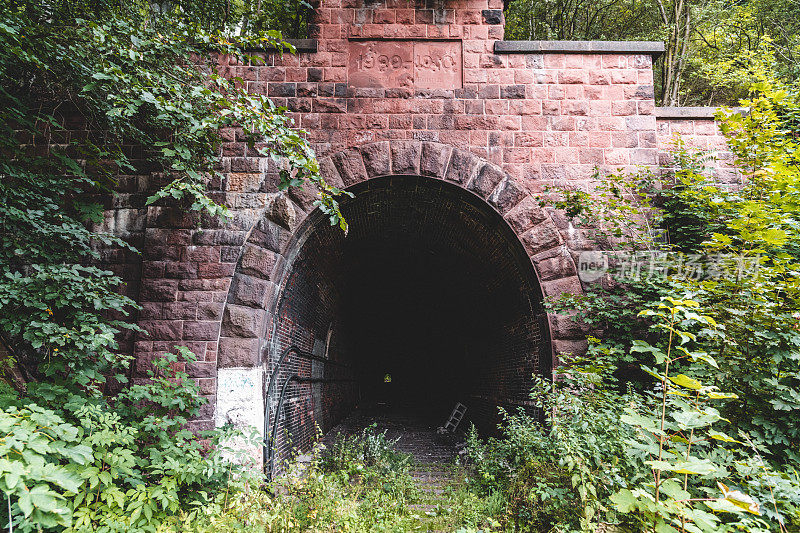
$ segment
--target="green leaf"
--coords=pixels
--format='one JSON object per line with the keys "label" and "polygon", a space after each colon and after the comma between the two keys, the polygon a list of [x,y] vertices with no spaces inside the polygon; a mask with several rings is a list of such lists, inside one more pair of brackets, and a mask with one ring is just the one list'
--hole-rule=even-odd
{"label": "green leaf", "polygon": [[655,358],[657,364],[663,364],[666,359],[666,355],[659,349],[642,340],[634,340],[630,349],[631,352],[636,353],[652,353]]}
{"label": "green leaf", "polygon": [[623,489],[610,496],[610,500],[614,505],[617,511],[625,514],[630,513],[636,510],[636,499],[631,491],[627,489]]}
{"label": "green leaf", "polygon": [[655,470],[666,471],[671,471],[679,474],[706,475],[716,471],[717,467],[709,460],[694,458],[689,458],[688,460],[680,461],[673,463],[655,460],[644,462],[649,466]]}
{"label": "green leaf", "polygon": [[756,515],[760,515],[759,504],[750,496],[738,490],[730,490],[727,485],[720,482],[716,482],[723,494],[724,500],[731,504],[737,508]]}
{"label": "green leaf", "polygon": [[86,202],[74,200],[74,206],[78,214],[80,220],[84,222],[92,222],[98,224],[103,222],[104,216],[103,204]]}
{"label": "green leaf", "polygon": [[674,528],[668,524],[662,519],[661,519],[656,522],[655,533],[678,533],[678,530]]}
{"label": "green leaf", "polygon": [[32,488],[29,494],[32,506],[44,512],[54,512],[58,514],[63,514],[68,512],[64,504],[64,498],[52,490],[47,485],[41,484]]}
{"label": "green leaf", "polygon": [[705,412],[693,410],[679,410],[672,413],[672,417],[678,424],[680,428],[684,430],[689,429],[696,429],[708,426],[721,419],[717,413],[711,412]]}
{"label": "green leaf", "polygon": [[775,246],[781,246],[786,243],[787,239],[787,235],[785,231],[776,228],[772,228],[761,232],[760,236],[767,244]]}
{"label": "green leaf", "polygon": [[711,431],[710,430],[708,434],[711,438],[725,442],[732,442],[741,443],[741,442],[733,438],[722,432]]}
{"label": "green leaf", "polygon": [[624,414],[620,416],[620,421],[629,425],[643,428],[648,431],[655,434],[661,434],[658,422],[654,419],[637,413],[631,409],[626,409]]}
{"label": "green leaf", "polygon": [[727,393],[716,391],[712,391],[704,393],[711,399],[734,399],[738,398],[738,395],[733,393]]}
{"label": "green leaf", "polygon": [[691,494],[687,491],[683,489],[682,484],[674,479],[667,479],[661,483],[660,488],[661,493],[665,494],[675,500],[686,500],[691,498]]}
{"label": "green leaf", "polygon": [[5,474],[4,479],[8,489],[11,490],[15,488],[20,480],[21,474],[16,472],[9,472]]}
{"label": "green leaf", "polygon": [[689,460],[677,462],[674,466],[673,472],[680,474],[706,475],[712,473],[718,469],[710,460],[703,459],[691,458]]}
{"label": "green leaf", "polygon": [[30,492],[26,491],[19,495],[17,502],[20,509],[23,513],[26,518],[30,516],[33,512],[34,508],[31,498]]}
{"label": "green leaf", "polygon": [[656,460],[649,460],[644,463],[649,466],[654,470],[661,471],[671,471],[675,469],[675,465],[666,461]]}
{"label": "green leaf", "polygon": [[699,390],[702,388],[702,384],[699,381],[689,377],[684,374],[680,374],[674,377],[668,375],[668,379],[673,383],[679,386],[693,390]]}
{"label": "green leaf", "polygon": [[671,389],[667,391],[668,396],[669,395],[673,395],[688,398],[693,397],[689,394],[677,389]]}

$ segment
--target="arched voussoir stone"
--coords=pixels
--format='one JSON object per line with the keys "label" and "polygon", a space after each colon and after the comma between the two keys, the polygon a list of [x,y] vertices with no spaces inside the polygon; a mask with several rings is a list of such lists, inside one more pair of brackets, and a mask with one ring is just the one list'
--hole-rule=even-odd
{"label": "arched voussoir stone", "polygon": [[527,194],[524,198],[506,212],[504,217],[514,231],[519,235],[530,229],[536,225],[545,221],[549,216],[540,205],[539,200],[532,195]]}
{"label": "arched voussoir stone", "polygon": [[555,338],[563,340],[573,340],[580,341],[585,340],[587,335],[591,332],[591,327],[580,320],[575,312],[570,313],[560,314],[550,314],[550,325],[552,334]]}
{"label": "arched voussoir stone", "polygon": [[588,344],[587,340],[575,340],[554,338],[552,342],[554,355],[552,367],[555,369],[561,365],[563,356],[568,355],[574,355],[578,356],[586,353],[588,349]]}
{"label": "arched voussoir stone", "polygon": [[388,141],[367,144],[359,148],[361,152],[365,169],[369,178],[373,178],[379,176],[391,174],[391,149]]}
{"label": "arched voussoir stone", "polygon": [[331,158],[339,175],[341,178],[344,186],[350,186],[368,179],[367,171],[364,165],[363,158],[360,151],[356,149],[349,149],[334,154]]}
{"label": "arched voussoir stone", "polygon": [[539,254],[561,244],[563,242],[560,234],[558,230],[548,217],[520,235],[522,242],[530,256],[534,258]]}
{"label": "arched voussoir stone", "polygon": [[469,152],[454,148],[445,174],[445,179],[449,181],[464,185],[472,181],[477,174],[482,165],[485,164],[480,158]]}
{"label": "arched voussoir stone", "polygon": [[321,175],[329,185],[339,188],[344,188],[345,186],[344,182],[341,177],[337,168],[333,161],[330,157],[325,157],[319,160],[320,172]]}
{"label": "arched voussoir stone", "polygon": [[399,175],[420,175],[420,161],[422,150],[422,145],[421,141],[414,141],[403,140],[401,141],[394,141],[390,142],[391,152],[392,173]]}
{"label": "arched voussoir stone", "polygon": [[436,178],[444,178],[452,151],[450,146],[439,143],[427,142],[423,142],[420,163],[420,174],[424,176]]}
{"label": "arched voussoir stone", "polygon": [[467,188],[485,199],[489,197],[494,190],[503,180],[506,176],[501,168],[489,163],[485,163],[480,169],[475,177],[467,184]]}
{"label": "arched voussoir stone", "polygon": [[523,200],[527,195],[526,191],[512,179],[507,177],[499,184],[489,198],[489,203],[495,207],[502,215],[511,210]]}
{"label": "arched voussoir stone", "polygon": [[257,244],[253,244],[248,242],[245,245],[241,254],[239,266],[239,271],[246,274],[268,280],[276,264],[278,258],[275,252]]}
{"label": "arched voussoir stone", "polygon": [[545,297],[550,298],[556,298],[566,293],[575,294],[581,294],[582,290],[579,278],[576,276],[573,275],[540,282]]}
{"label": "arched voussoir stone", "polygon": [[[281,193],[273,193],[272,197],[268,202],[266,207],[263,213],[263,217],[254,231],[261,230],[270,234],[275,234],[274,229],[264,227],[263,221],[268,220],[284,230],[286,230],[281,232],[289,235],[292,230],[296,227],[297,221],[297,215],[293,204],[285,194]],[[283,250],[283,245],[277,248],[271,247],[275,251]],[[288,241],[288,237],[283,240]]]}
{"label": "arched voussoir stone", "polygon": [[288,194],[295,204],[299,207],[302,212],[307,213],[311,212],[316,207],[315,203],[319,196],[319,189],[314,185],[307,183],[300,187],[292,187],[288,189]]}
{"label": "arched voussoir stone", "polygon": [[540,281],[543,282],[566,277],[570,278],[576,276],[577,273],[573,259],[570,254],[560,254],[555,256],[535,261],[539,275]]}

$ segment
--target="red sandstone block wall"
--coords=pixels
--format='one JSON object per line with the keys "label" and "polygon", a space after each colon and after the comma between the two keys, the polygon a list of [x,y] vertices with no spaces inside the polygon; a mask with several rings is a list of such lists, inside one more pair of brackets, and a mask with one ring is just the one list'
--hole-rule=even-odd
{"label": "red sandstone block wall", "polygon": [[707,154],[713,157],[708,164],[715,177],[720,183],[733,186],[741,183],[742,175],[733,166],[733,155],[730,151],[725,138],[721,133],[712,117],[702,118],[676,118],[660,117],[657,121],[657,135],[659,151],[659,165],[663,168],[669,168],[672,163],[672,157],[669,152],[681,143],[687,150]]}
{"label": "red sandstone block wall", "polygon": [[[595,166],[616,167],[658,163],[651,56],[638,54],[494,54],[494,41],[502,38],[502,3],[495,0],[445,1],[440,9],[419,9],[414,1],[389,1],[366,7],[359,2],[322,1],[317,11],[318,53],[265,57],[265,65],[229,65],[227,73],[242,77],[250,91],[270,96],[278,105],[285,105],[315,145],[320,156],[376,140],[413,139],[436,141],[469,149],[474,154],[500,166],[508,173],[529,179],[532,188],[538,188],[538,180],[587,180]],[[348,47],[351,39],[368,37],[380,40],[459,38],[462,48],[463,88],[422,90],[398,87],[368,88],[348,86]],[[236,157],[246,157],[246,148],[233,142],[223,153]],[[242,165],[234,159],[232,170]]]}

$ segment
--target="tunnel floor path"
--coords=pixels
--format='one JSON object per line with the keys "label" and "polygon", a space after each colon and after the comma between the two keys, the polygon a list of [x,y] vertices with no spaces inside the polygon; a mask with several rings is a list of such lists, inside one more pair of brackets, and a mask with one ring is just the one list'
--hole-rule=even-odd
{"label": "tunnel floor path", "polygon": [[356,408],[351,414],[329,432],[323,441],[327,446],[340,434],[354,434],[374,423],[378,432],[385,431],[387,440],[397,441],[394,447],[399,452],[411,454],[417,464],[453,464],[457,455],[454,443],[436,433],[437,427],[445,424],[446,416],[437,421],[435,418],[423,416],[417,411],[404,407],[385,407],[378,405]]}
{"label": "tunnel floor path", "polygon": [[437,435],[437,427],[444,424],[446,417],[438,421],[431,417],[422,415],[413,409],[372,406],[356,409],[324,437],[323,442],[327,447],[339,435],[357,433],[374,423],[378,432],[386,431],[387,441],[397,440],[394,446],[395,450],[413,455],[413,464],[410,472],[417,489],[418,496],[408,507],[411,514],[416,517],[415,531],[453,531],[458,528],[458,513],[455,509],[466,486],[467,471],[457,463],[457,451],[455,443],[463,439],[454,439]]}

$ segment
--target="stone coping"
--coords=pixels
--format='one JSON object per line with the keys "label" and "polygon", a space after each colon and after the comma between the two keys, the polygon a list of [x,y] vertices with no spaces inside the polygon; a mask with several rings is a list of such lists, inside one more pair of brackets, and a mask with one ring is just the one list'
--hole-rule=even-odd
{"label": "stone coping", "polygon": [[[286,42],[294,46],[297,53],[316,53],[318,50],[318,41],[315,39],[285,39]],[[271,46],[256,46],[252,47],[246,47],[245,51],[251,52],[262,51],[275,51],[275,48]]]}
{"label": "stone coping", "polygon": [[577,54],[585,53],[598,54],[644,54],[651,55],[654,59],[660,56],[665,50],[664,43],[660,41],[494,41],[494,53],[499,54],[526,53],[554,53]]}
{"label": "stone coping", "polygon": [[656,107],[654,113],[657,118],[668,119],[704,119],[713,120],[718,109],[717,107],[708,106],[688,107],[667,106],[665,107]]}
{"label": "stone coping", "polygon": [[[664,119],[675,119],[714,120],[716,114],[720,107],[708,106],[684,107],[668,107],[656,107],[654,111],[655,118]],[[743,115],[747,115],[750,109],[743,107],[732,108],[733,111]]]}

